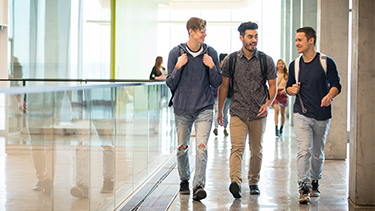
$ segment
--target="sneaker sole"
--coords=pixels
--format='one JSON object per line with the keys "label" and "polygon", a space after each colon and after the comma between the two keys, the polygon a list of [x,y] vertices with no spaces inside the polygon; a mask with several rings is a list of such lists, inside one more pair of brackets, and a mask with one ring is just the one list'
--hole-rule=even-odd
{"label": "sneaker sole", "polygon": [[73,187],[70,191],[71,195],[75,197],[83,199],[83,198],[87,198],[89,197],[85,195],[82,190],[76,187]]}
{"label": "sneaker sole", "polygon": [[236,183],[231,183],[230,187],[229,188],[230,191],[234,198],[240,198],[242,197],[240,192],[240,188],[238,184]]}
{"label": "sneaker sole", "polygon": [[299,199],[299,203],[304,204],[308,204],[310,201],[311,200],[307,197],[304,197]]}
{"label": "sneaker sole", "polygon": [[258,190],[250,190],[250,195],[260,195],[260,191]]}
{"label": "sneaker sole", "polygon": [[318,192],[314,192],[314,191],[310,193],[310,197],[320,197],[320,193]]}
{"label": "sneaker sole", "polygon": [[190,195],[190,191],[189,190],[186,190],[178,192],[182,195]]}
{"label": "sneaker sole", "polygon": [[207,196],[205,191],[202,189],[197,191],[196,191],[194,195],[193,200],[198,201],[202,200],[203,199],[207,197],[205,196]]}

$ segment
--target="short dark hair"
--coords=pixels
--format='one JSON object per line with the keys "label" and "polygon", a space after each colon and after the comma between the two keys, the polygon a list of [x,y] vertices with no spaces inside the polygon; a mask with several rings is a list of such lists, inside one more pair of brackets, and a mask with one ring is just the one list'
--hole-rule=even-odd
{"label": "short dark hair", "polygon": [[311,40],[309,39],[314,38],[314,47],[316,43],[316,31],[311,27],[303,27],[296,30],[297,34],[298,33],[302,32],[306,34],[305,35],[307,39],[307,40]]}
{"label": "short dark hair", "polygon": [[224,58],[229,54],[225,53],[221,53],[219,56],[219,60],[221,61],[225,59]]}
{"label": "short dark hair", "polygon": [[200,18],[194,17],[190,18],[187,22],[186,27],[188,31],[188,32],[190,35],[189,30],[192,29],[194,31],[198,29],[201,31],[205,29],[206,27],[206,21]]}
{"label": "short dark hair", "polygon": [[249,21],[250,22],[245,22],[241,23],[239,27],[238,26],[238,31],[239,31],[241,36],[244,36],[245,35],[245,31],[248,30],[253,30],[258,29],[258,27],[257,23]]}

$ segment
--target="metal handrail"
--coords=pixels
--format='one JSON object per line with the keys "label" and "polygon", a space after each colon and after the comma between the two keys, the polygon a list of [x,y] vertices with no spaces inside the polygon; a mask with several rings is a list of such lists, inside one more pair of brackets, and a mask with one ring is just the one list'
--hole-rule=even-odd
{"label": "metal handrail", "polygon": [[126,82],[135,83],[140,82],[138,83],[147,82],[161,82],[163,81],[151,80],[133,79],[23,79],[25,78],[20,79],[16,79],[12,78],[13,79],[0,79],[0,81],[21,81],[23,82],[23,86],[25,86],[27,81],[42,82],[85,82],[83,83],[87,84],[87,82]]}

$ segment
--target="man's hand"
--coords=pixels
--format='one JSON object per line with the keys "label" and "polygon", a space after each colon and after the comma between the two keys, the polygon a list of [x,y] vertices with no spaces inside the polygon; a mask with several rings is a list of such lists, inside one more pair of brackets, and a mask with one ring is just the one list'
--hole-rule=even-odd
{"label": "man's hand", "polygon": [[291,86],[288,92],[290,95],[297,95],[300,89],[301,83],[299,82],[297,86],[297,84],[293,84],[292,87]]}
{"label": "man's hand", "polygon": [[264,117],[268,114],[269,106],[265,104],[263,104],[260,109],[259,112],[260,113],[256,116],[260,117]]}
{"label": "man's hand", "polygon": [[178,57],[178,60],[175,66],[177,66],[175,67],[179,70],[187,63],[188,59],[188,57],[186,53],[184,53],[184,54]]}
{"label": "man's hand", "polygon": [[204,54],[203,61],[203,63],[211,69],[215,67],[215,65],[212,59],[212,57],[206,54]]}
{"label": "man's hand", "polygon": [[332,99],[328,94],[321,100],[321,107],[326,107],[330,105],[331,105]]}
{"label": "man's hand", "polygon": [[218,111],[217,117],[217,121],[220,126],[224,126],[225,120],[224,122],[223,116],[223,112],[222,111]]}

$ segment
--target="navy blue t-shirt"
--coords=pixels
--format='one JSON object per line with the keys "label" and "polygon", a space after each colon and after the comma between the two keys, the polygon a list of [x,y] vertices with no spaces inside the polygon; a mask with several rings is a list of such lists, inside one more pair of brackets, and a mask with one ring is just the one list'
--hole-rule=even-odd
{"label": "navy blue t-shirt", "polygon": [[[301,83],[301,87],[299,92],[303,102],[304,106],[308,113],[303,113],[301,105],[297,95],[294,105],[293,110],[294,113],[299,113],[307,117],[316,119],[317,120],[326,120],[332,118],[331,106],[325,107],[321,107],[321,101],[329,92],[330,88],[335,87],[341,92],[340,80],[335,62],[331,58],[327,57],[327,75],[326,75],[322,66],[321,65],[319,57],[320,57],[318,52],[315,57],[311,62],[305,63],[302,58],[300,59],[299,82]],[[289,64],[289,73],[288,80],[286,85],[286,89],[296,83],[294,67],[294,61]]]}

